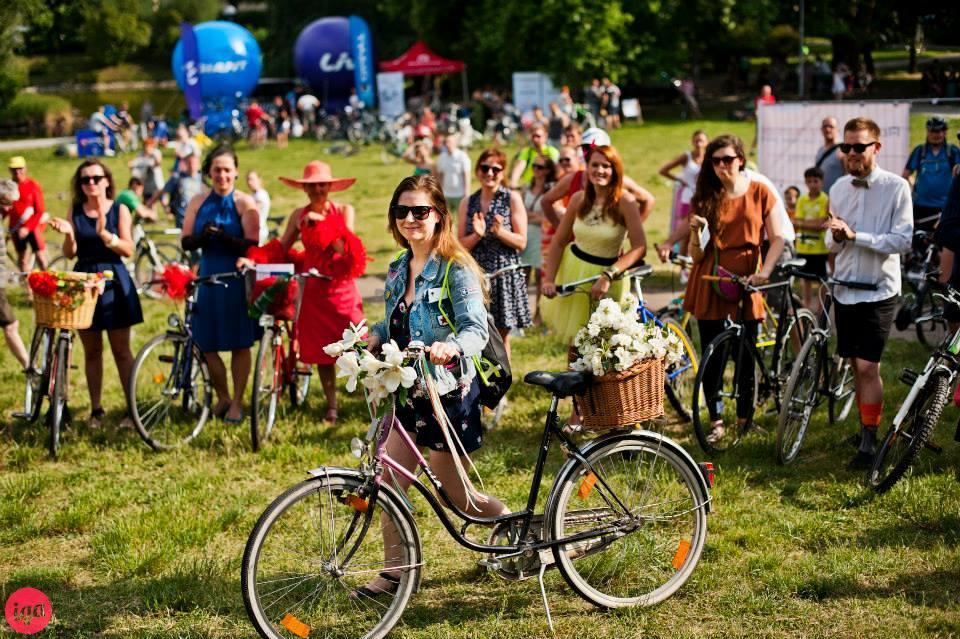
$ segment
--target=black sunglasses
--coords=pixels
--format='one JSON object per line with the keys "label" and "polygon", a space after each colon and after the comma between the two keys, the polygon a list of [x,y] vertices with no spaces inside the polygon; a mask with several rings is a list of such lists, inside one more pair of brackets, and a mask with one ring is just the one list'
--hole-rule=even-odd
{"label": "black sunglasses", "polygon": [[862,154],[868,148],[878,143],[874,141],[869,143],[864,144],[860,143],[852,144],[842,143],[839,147],[842,153],[849,154],[851,150],[857,152],[855,153]]}
{"label": "black sunglasses", "polygon": [[559,158],[558,162],[561,164],[570,164],[572,161],[572,159],[567,157],[561,157],[563,158]]}
{"label": "black sunglasses", "polygon": [[538,164],[534,164],[532,165],[534,170],[543,170],[547,169],[547,165]]}
{"label": "black sunglasses", "polygon": [[491,173],[494,175],[498,175],[503,171],[503,167],[494,165],[481,164],[479,167],[479,171],[482,173]]}
{"label": "black sunglasses", "polygon": [[406,219],[409,213],[412,213],[415,220],[421,221],[427,218],[434,207],[429,205],[421,206],[409,206],[397,204],[392,206],[390,211],[392,216],[397,220],[402,220]]}
{"label": "black sunglasses", "polygon": [[739,159],[739,156],[731,155],[732,156],[712,157],[711,156],[711,160],[714,167],[719,166],[722,164],[728,167],[732,165],[733,161]]}
{"label": "black sunglasses", "polygon": [[94,184],[98,184],[107,177],[104,175],[92,175],[90,176],[81,176],[79,180],[81,184],[86,185]]}

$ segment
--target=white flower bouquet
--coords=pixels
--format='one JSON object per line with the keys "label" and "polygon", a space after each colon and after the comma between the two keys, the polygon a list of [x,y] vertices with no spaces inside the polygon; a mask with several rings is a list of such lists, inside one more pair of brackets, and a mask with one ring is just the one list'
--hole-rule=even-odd
{"label": "white flower bouquet", "polygon": [[624,372],[647,359],[662,359],[667,366],[680,361],[683,356],[683,347],[678,336],[651,323],[641,323],[637,311],[638,300],[629,294],[622,305],[609,298],[600,300],[598,307],[592,314],[586,326],[579,330],[573,343],[580,357],[570,364],[571,370],[591,372],[596,378],[611,372]]}
{"label": "white flower bouquet", "polygon": [[372,405],[379,404],[382,400],[399,391],[401,404],[405,401],[406,390],[413,386],[417,379],[417,373],[413,367],[406,365],[405,355],[393,339],[381,345],[382,360],[367,350],[365,319],[356,325],[352,324],[343,331],[342,339],[324,347],[324,351],[328,356],[337,357],[335,366],[336,376],[346,378],[346,390],[354,393],[359,382],[366,389],[368,400]]}

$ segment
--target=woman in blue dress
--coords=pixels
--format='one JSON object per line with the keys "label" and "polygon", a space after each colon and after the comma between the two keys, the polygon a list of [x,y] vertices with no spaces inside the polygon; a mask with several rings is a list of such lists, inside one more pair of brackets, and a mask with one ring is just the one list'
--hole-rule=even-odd
{"label": "woman in blue dress", "polygon": [[[211,192],[193,197],[185,212],[181,243],[185,250],[202,249],[199,276],[236,271],[236,260],[245,254],[246,249],[259,243],[259,217],[255,201],[251,196],[234,190],[239,167],[236,155],[228,145],[220,145],[212,150],[203,161],[202,174],[210,182]],[[225,280],[226,286],[200,286],[193,325],[193,337],[206,359],[218,400],[212,412],[230,423],[240,423],[243,417],[243,397],[251,367],[251,347],[256,338],[257,324],[247,316],[247,303],[242,278]],[[229,391],[225,364],[218,353],[230,350],[233,394]]]}
{"label": "woman in blue dress", "polygon": [[[112,271],[113,277],[98,300],[91,328],[78,331],[84,350],[85,371],[91,405],[90,427],[96,428],[101,425],[105,414],[101,404],[103,368],[103,331],[106,331],[125,395],[129,392],[129,380],[134,360],[131,348],[130,327],[144,321],[135,285],[121,259],[132,255],[134,248],[132,237],[132,213],[126,206],[114,201],[114,182],[110,170],[98,160],[90,159],[79,165],[72,179],[72,208],[70,219],[54,219],[50,226],[64,235],[63,254],[69,259],[76,257],[75,271],[92,273]],[[129,417],[124,417],[120,427],[132,425]]]}

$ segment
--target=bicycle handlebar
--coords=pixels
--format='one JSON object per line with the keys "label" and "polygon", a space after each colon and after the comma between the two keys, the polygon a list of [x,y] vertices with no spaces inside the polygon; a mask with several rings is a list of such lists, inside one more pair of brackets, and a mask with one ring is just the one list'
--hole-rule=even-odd
{"label": "bicycle handlebar", "polygon": [[818,275],[804,272],[796,271],[794,275],[803,279],[820,282],[822,284],[828,286],[840,286],[851,289],[875,291],[879,288],[878,284],[874,283],[861,282],[845,280],[841,280],[830,277],[825,277]]}
{"label": "bicycle handlebar", "polygon": [[[557,295],[562,297],[573,293],[578,288],[583,285],[597,281],[603,274],[602,273],[595,276],[564,284],[556,287]],[[618,279],[636,278],[641,279],[648,277],[653,272],[653,267],[646,264],[630,268],[624,271]]]}
{"label": "bicycle handlebar", "polygon": [[513,271],[531,267],[531,265],[522,263],[519,263],[510,265],[486,274],[485,277],[488,282],[502,275]]}

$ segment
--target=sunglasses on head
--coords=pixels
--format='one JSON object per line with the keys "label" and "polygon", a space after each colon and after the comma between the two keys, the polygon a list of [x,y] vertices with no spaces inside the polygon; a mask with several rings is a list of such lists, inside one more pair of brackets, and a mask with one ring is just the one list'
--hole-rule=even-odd
{"label": "sunglasses on head", "polygon": [[866,144],[860,143],[850,144],[844,143],[840,144],[840,149],[843,154],[848,154],[853,151],[861,155],[868,148],[878,143],[874,141]]}
{"label": "sunglasses on head", "polygon": [[736,155],[726,155],[728,156],[715,157],[711,157],[712,164],[716,167],[722,164],[728,167],[731,166],[734,161],[740,158]]}
{"label": "sunglasses on head", "polygon": [[494,175],[498,175],[503,171],[503,167],[494,165],[480,164],[479,169],[480,173],[486,174],[487,173],[491,173]]}
{"label": "sunglasses on head", "polygon": [[402,220],[406,219],[409,213],[412,213],[415,220],[421,221],[427,218],[434,207],[429,205],[417,206],[409,206],[397,204],[392,206],[390,211],[392,216],[397,220]]}
{"label": "sunglasses on head", "polygon": [[95,175],[81,176],[79,182],[84,185],[98,184],[107,177],[101,174],[102,175]]}

